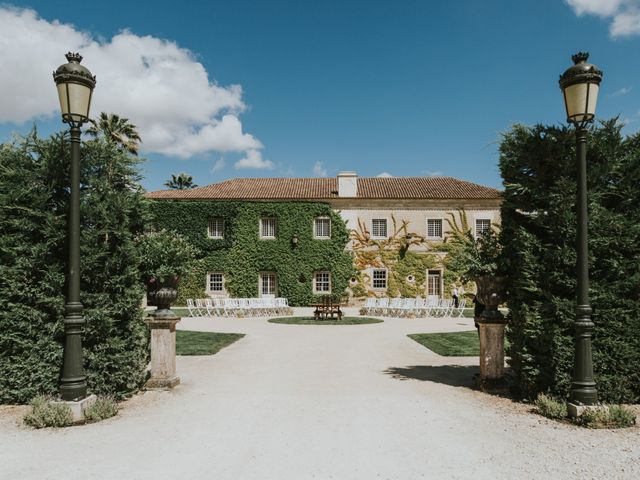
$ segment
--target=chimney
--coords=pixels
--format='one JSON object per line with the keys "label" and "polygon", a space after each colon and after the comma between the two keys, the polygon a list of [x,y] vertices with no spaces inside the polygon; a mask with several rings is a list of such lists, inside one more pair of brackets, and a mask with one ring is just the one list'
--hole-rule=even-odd
{"label": "chimney", "polygon": [[357,197],[357,172],[344,171],[339,173],[337,177],[338,179],[338,197]]}

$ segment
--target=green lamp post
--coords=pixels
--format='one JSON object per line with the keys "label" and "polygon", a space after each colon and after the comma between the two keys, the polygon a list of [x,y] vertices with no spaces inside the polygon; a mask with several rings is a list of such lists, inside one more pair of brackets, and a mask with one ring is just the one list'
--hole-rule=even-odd
{"label": "green lamp post", "polygon": [[561,75],[559,82],[564,98],[568,122],[574,124],[576,129],[577,181],[577,273],[577,298],[575,328],[575,345],[574,368],[570,398],[570,402],[579,405],[594,405],[598,399],[593,370],[591,340],[594,325],[591,319],[592,310],[589,302],[588,249],[587,177],[586,158],[587,124],[593,122],[599,88],[603,73],[594,65],[587,63],[589,53],[580,52],[572,56],[574,64]]}
{"label": "green lamp post", "polygon": [[59,97],[63,122],[70,124],[71,154],[70,177],[70,199],[68,223],[68,234],[69,252],[68,291],[64,320],[65,336],[62,376],[60,382],[60,392],[62,400],[69,401],[79,400],[87,397],[87,386],[83,366],[82,343],[81,336],[85,322],[83,307],[80,301],[80,204],[79,200],[80,162],[80,126],[88,121],[91,99],[96,80],[89,70],[80,64],[82,57],[78,53],[66,53],[68,63],[60,66],[53,74]]}

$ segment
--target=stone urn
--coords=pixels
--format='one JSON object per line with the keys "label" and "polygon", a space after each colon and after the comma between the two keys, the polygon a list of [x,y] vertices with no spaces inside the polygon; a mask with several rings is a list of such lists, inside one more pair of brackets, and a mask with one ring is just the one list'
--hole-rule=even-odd
{"label": "stone urn", "polygon": [[487,275],[476,277],[475,281],[477,288],[476,298],[486,307],[481,316],[484,321],[492,323],[500,323],[505,322],[504,317],[497,307],[505,300],[506,286],[506,279],[502,277]]}
{"label": "stone urn", "polygon": [[149,300],[157,307],[156,310],[150,313],[151,317],[162,318],[170,318],[175,317],[175,315],[170,308],[177,298],[178,295],[177,288],[179,281],[179,277],[172,277],[166,278],[161,282],[157,281],[149,281],[147,284],[147,295]]}

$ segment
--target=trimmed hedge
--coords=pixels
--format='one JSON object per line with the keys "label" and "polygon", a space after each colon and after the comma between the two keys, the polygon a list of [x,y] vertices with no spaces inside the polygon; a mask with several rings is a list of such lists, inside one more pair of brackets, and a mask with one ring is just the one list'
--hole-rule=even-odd
{"label": "trimmed hedge", "polygon": [[[34,132],[22,140],[0,145],[0,403],[25,403],[39,394],[51,395],[56,393],[62,364],[63,321],[65,296],[65,273],[67,269],[66,223],[68,206],[68,175],[70,148],[66,134],[40,140]],[[81,179],[81,300],[84,304],[87,323],[83,337],[85,368],[89,389],[93,393],[121,397],[135,390],[144,383],[148,358],[148,330],[142,319],[141,301],[143,291],[139,280],[138,255],[133,244],[133,235],[143,229],[144,201],[138,184],[137,159],[101,139],[82,144]]]}
{"label": "trimmed hedge", "polygon": [[[534,127],[517,126],[505,134],[500,147],[500,166],[505,188],[502,215],[501,242],[503,246],[502,266],[507,273],[509,287],[507,302],[510,311],[507,333],[510,344],[508,353],[515,376],[515,385],[521,395],[534,400],[541,391],[565,398],[570,390],[573,362],[576,277],[576,217],[575,208],[576,182],[575,137],[573,129],[539,125]],[[593,341],[594,370],[600,399],[604,401],[637,403],[640,398],[640,248],[640,134],[622,138],[620,124],[612,120],[591,129],[588,142],[589,241],[590,295],[595,326]]]}
{"label": "trimmed hedge", "polygon": [[[327,204],[315,202],[193,201],[160,200],[150,202],[150,208],[157,227],[176,231],[184,236],[202,253],[190,274],[180,282],[178,303],[184,303],[187,298],[202,298],[205,294],[206,272],[218,271],[224,272],[226,288],[232,297],[258,297],[259,273],[268,271],[277,273],[277,290],[279,296],[287,298],[292,306],[307,305],[314,301],[313,286],[313,272],[322,270],[331,271],[332,294],[340,295],[345,292],[350,278],[354,273],[352,256],[344,249],[350,237],[344,222]],[[324,240],[313,239],[313,218],[326,215],[331,218],[331,238]],[[261,217],[277,217],[277,239],[259,239],[259,223]],[[214,239],[207,236],[208,218],[224,218],[224,239]],[[294,247],[291,240],[295,236],[299,237],[298,245]]]}

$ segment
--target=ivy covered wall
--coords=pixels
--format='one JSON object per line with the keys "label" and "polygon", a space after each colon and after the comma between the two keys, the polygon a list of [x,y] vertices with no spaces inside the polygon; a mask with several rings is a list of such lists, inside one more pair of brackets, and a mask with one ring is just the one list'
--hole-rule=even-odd
{"label": "ivy covered wall", "polygon": [[[331,294],[344,295],[350,279],[354,274],[352,255],[344,249],[349,240],[349,233],[342,218],[327,204],[316,202],[263,202],[241,201],[163,201],[150,201],[150,208],[157,227],[176,231],[186,237],[200,252],[197,264],[189,275],[181,281],[178,302],[184,304],[187,298],[205,298],[205,282],[207,272],[224,272],[226,291],[233,297],[258,297],[260,272],[275,272],[277,276],[277,296],[286,297],[292,306],[307,305],[314,301],[313,286],[313,274],[317,271],[331,271]],[[277,217],[277,239],[259,239],[259,226],[261,217]],[[331,218],[331,239],[314,239],[314,218],[322,216]],[[224,218],[224,239],[215,239],[207,236],[209,218]],[[298,246],[293,246],[292,239],[295,235],[298,239]]]}
{"label": "ivy covered wall", "polygon": [[[410,222],[406,220],[398,220],[392,215],[391,220],[391,229],[389,237],[384,239],[373,239],[364,222],[359,221],[356,229],[352,230],[351,237],[353,241],[354,265],[358,273],[351,282],[350,289],[354,297],[378,296],[383,297],[424,297],[427,293],[427,270],[441,270],[442,280],[442,297],[450,298],[454,283],[459,287],[461,272],[455,269],[449,262],[458,245],[445,241],[430,241],[412,231]],[[387,268],[387,289],[378,291],[372,289],[372,280],[368,272],[378,268]],[[446,220],[451,230],[469,229],[463,210],[458,210],[457,215],[450,213],[451,218]],[[474,289],[472,283],[465,283],[463,289],[469,293]]]}

